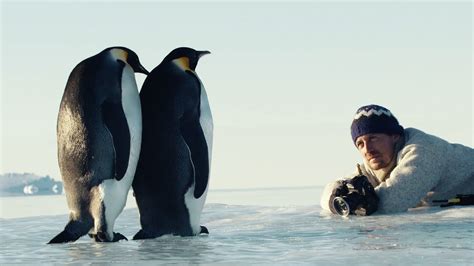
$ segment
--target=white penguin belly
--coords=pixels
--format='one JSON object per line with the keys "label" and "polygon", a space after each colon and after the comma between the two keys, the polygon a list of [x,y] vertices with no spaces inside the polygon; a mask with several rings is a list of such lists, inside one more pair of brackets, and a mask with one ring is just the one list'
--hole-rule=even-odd
{"label": "white penguin belly", "polygon": [[203,130],[208,148],[209,154],[209,163],[211,163],[212,154],[213,136],[213,120],[211,111],[206,91],[202,83],[201,84],[201,96],[200,98],[201,102],[200,109],[201,113],[200,118],[200,123]]}
{"label": "white penguin belly", "polygon": [[105,208],[105,216],[107,224],[107,229],[109,236],[113,237],[113,228],[115,220],[122,211],[126,203],[128,193],[132,184],[136,169],[140,153],[142,132],[142,120],[140,99],[133,70],[127,63],[122,71],[122,103],[130,134],[130,153],[127,170],[123,178],[119,182],[115,179],[107,179],[100,184],[99,188]]}
{"label": "white penguin belly", "polygon": [[[201,103],[200,116],[200,123],[204,134],[208,149],[209,163],[209,175],[210,177],[211,165],[212,154],[213,134],[213,121],[207,94],[203,85],[200,81],[201,87],[201,95],[200,99]],[[209,185],[209,181],[207,186],[202,196],[198,199],[194,198],[194,193],[195,183],[189,188],[184,197],[186,206],[188,210],[190,219],[190,224],[193,231],[195,235],[200,233],[200,218],[202,210],[204,206],[207,195]]]}

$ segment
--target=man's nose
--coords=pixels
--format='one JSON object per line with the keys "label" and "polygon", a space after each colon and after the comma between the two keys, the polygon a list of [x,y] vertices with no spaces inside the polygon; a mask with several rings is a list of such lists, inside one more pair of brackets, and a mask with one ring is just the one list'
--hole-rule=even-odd
{"label": "man's nose", "polygon": [[366,142],[364,148],[365,146],[365,153],[372,153],[374,149],[373,150],[373,146],[374,145],[370,144],[370,142]]}

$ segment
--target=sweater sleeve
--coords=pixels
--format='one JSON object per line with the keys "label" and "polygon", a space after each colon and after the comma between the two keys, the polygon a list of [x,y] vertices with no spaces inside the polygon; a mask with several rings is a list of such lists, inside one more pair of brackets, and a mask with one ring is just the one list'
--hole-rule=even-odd
{"label": "sweater sleeve", "polygon": [[388,179],[375,188],[375,190],[380,199],[378,209],[378,213],[388,213],[405,211],[409,208],[415,207],[437,184],[441,178],[443,172],[445,161],[442,157],[444,153],[440,149],[436,151],[436,146],[431,143],[427,145],[411,144],[406,146],[400,151],[397,165],[391,173]]}

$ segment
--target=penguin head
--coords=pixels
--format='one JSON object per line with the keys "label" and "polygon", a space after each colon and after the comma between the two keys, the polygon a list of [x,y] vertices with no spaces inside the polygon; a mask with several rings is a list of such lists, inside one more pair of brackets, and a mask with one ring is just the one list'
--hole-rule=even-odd
{"label": "penguin head", "polygon": [[206,54],[210,54],[210,52],[208,51],[197,51],[191,48],[185,47],[179,47],[181,48],[177,48],[172,51],[164,58],[163,62],[173,62],[178,65],[178,66],[184,70],[190,70],[195,71],[198,62],[200,58],[201,57]]}
{"label": "penguin head", "polygon": [[119,60],[130,65],[133,70],[138,73],[142,73],[148,75],[149,73],[141,64],[137,55],[135,52],[125,47],[110,47],[110,48],[105,49],[110,51],[110,53],[115,60]]}

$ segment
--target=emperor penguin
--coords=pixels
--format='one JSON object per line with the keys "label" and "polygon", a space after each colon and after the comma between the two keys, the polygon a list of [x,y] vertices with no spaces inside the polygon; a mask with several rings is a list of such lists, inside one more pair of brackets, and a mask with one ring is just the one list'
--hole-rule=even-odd
{"label": "emperor penguin", "polygon": [[190,236],[208,232],[207,228],[200,225],[200,217],[207,195],[209,179],[213,136],[213,120],[206,91],[195,70],[200,57],[211,52],[205,51],[197,51],[190,48],[182,47],[174,50],[166,56],[162,62],[155,68],[151,72],[144,81],[140,94],[143,118],[143,132],[142,147],[135,177],[132,185],[140,215],[141,230],[132,239],[142,239],[153,238],[169,234],[183,236]]}
{"label": "emperor penguin", "polygon": [[142,66],[136,53],[126,47],[110,47],[78,64],[72,71],[67,82],[60,105],[57,123],[58,162],[70,211],[69,220],[64,230],[52,239],[49,243],[73,242],[87,233],[98,242],[114,242],[126,238],[122,234],[113,232],[114,222],[123,209],[134,177],[141,146],[142,123],[140,99],[134,72],[148,74],[147,70]]}

